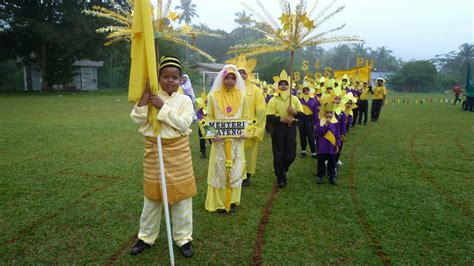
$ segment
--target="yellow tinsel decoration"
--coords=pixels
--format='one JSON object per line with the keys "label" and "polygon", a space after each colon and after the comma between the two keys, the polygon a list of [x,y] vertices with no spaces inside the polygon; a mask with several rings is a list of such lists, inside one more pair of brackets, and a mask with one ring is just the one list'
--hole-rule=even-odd
{"label": "yellow tinsel decoration", "polygon": [[[162,0],[158,0],[157,5],[157,15],[154,19],[154,25],[155,37],[162,39],[181,46],[187,47],[205,57],[214,63],[216,61],[212,56],[205,52],[195,45],[195,39],[199,36],[204,36],[221,38],[223,36],[193,28],[187,24],[179,25],[174,28],[172,24],[178,20],[179,16],[176,12],[170,11],[171,0],[167,0],[164,6]],[[112,0],[111,2],[115,10],[110,10],[100,6],[94,6],[90,9],[83,10],[84,14],[96,17],[108,19],[114,23],[114,25],[107,26],[96,29],[96,33],[106,33],[108,41],[104,45],[110,45],[123,40],[130,40],[131,36],[131,31],[133,16],[133,0],[128,0],[128,4],[129,8],[124,8]],[[191,37],[192,43],[183,37]]]}

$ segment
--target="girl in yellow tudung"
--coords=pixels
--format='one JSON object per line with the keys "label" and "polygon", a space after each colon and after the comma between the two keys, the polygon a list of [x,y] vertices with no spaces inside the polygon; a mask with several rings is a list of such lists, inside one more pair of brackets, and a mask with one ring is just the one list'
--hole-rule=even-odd
{"label": "girl in yellow tudung", "polygon": [[[246,166],[243,139],[225,139],[214,138],[212,142],[209,160],[208,177],[208,187],[205,205],[206,210],[210,212],[228,212],[232,213],[236,211],[236,206],[240,204],[242,180],[246,178]],[[241,119],[243,112],[243,107],[245,96],[245,84],[237,69],[234,65],[227,65],[219,73],[215,80],[211,90],[208,96],[208,119],[218,119],[222,120]]]}

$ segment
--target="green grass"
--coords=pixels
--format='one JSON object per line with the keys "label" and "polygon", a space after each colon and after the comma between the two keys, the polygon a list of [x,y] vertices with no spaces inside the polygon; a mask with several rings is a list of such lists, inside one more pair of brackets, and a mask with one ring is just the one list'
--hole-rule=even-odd
{"label": "green grass", "polygon": [[[265,264],[320,264],[324,263],[381,264],[380,252],[385,253],[385,260],[395,264],[473,264],[474,228],[472,220],[474,211],[474,124],[474,113],[463,112],[449,104],[414,105],[415,99],[452,98],[444,94],[392,94],[390,98],[411,98],[410,105],[388,105],[383,108],[380,121],[350,131],[342,155],[343,167],[339,173],[339,186],[316,185],[314,175],[317,161],[310,159],[297,159],[290,169],[288,187],[279,192],[274,202],[265,237],[263,260]],[[129,117],[131,107],[122,91],[77,94],[0,94],[1,139],[0,144],[0,264],[45,264],[86,263],[103,264],[111,261],[120,264],[166,264],[168,260],[164,223],[157,244],[138,257],[129,256],[127,243],[137,232],[142,203],[142,167],[143,145],[142,138]],[[199,159],[197,135],[195,131],[191,137],[194,167],[199,193],[193,200],[195,257],[188,260],[182,259],[176,247],[177,264],[250,264],[261,215],[274,181],[270,137],[266,137],[261,146],[256,176],[250,188],[243,188],[241,205],[235,215],[221,215],[204,211],[208,159]]]}

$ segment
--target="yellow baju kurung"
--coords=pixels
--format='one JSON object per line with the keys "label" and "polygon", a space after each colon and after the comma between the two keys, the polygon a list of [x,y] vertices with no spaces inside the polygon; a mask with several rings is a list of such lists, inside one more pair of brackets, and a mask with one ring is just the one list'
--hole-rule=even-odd
{"label": "yellow baju kurung", "polygon": [[[243,140],[237,139],[228,139],[231,143],[231,154],[232,166],[229,172],[229,182],[227,182],[226,170],[226,160],[225,141],[213,141],[211,147],[209,159],[208,176],[208,187],[205,205],[206,210],[212,212],[226,209],[227,189],[230,188],[230,204],[240,205],[240,201],[242,180],[246,178],[244,146]],[[208,119],[241,119],[242,115],[244,98],[243,92],[235,88],[229,90],[222,88],[214,92],[211,92],[208,97]]]}
{"label": "yellow baju kurung", "polygon": [[253,84],[248,81],[246,83],[246,89],[243,113],[243,118],[251,121],[256,119],[256,128],[253,136],[248,138],[244,142],[246,163],[246,167],[247,173],[254,175],[256,170],[256,166],[259,144],[263,139],[265,130],[266,120],[266,104],[265,99],[260,89]]}

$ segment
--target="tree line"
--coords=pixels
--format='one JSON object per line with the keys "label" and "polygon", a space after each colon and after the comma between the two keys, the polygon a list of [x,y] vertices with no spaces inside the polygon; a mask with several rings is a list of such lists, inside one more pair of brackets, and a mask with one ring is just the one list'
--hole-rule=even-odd
{"label": "tree line", "polygon": [[[104,61],[104,66],[98,70],[98,88],[121,89],[127,88],[130,62],[129,53],[130,43],[125,41],[109,46],[104,46],[105,40],[104,35],[95,33],[96,29],[111,22],[84,15],[82,11],[97,5],[113,10],[119,5],[123,7],[129,5],[128,1],[79,0],[75,1],[47,0],[17,0],[13,1],[5,0],[0,3],[0,89],[19,89],[23,87],[22,66],[34,64],[40,68],[43,74],[43,91],[51,90],[52,84],[66,84],[72,81],[74,74],[73,61],[85,59]],[[385,46],[372,48],[362,43],[344,44],[328,49],[316,46],[301,50],[295,54],[296,67],[301,66],[304,59],[313,62],[319,61],[321,70],[328,65],[336,70],[356,67],[356,58],[361,57],[373,61],[375,71],[395,73],[389,81],[392,89],[408,91],[434,91],[445,90],[456,84],[462,84],[468,62],[472,62],[474,57],[474,45],[466,43],[461,45],[458,50],[437,56],[431,60],[415,61],[406,62],[394,56],[392,50]],[[247,43],[257,38],[261,38],[262,34],[254,29],[255,20],[245,11],[235,13],[235,21],[239,26],[230,32],[210,28],[203,24],[192,26],[210,32],[220,34],[223,38],[198,37],[192,41],[222,64],[232,56],[226,54],[230,46],[241,43]],[[258,64],[255,71],[259,73],[262,80],[271,81],[273,76],[284,67],[289,68],[288,53],[274,53],[257,56]],[[189,64],[186,70],[195,81],[199,83],[200,75],[188,67],[199,62],[206,62],[204,58],[195,53],[160,40],[160,48],[162,54],[177,55]],[[190,0],[181,0],[175,8],[180,14],[180,20],[190,24],[198,17],[195,4]],[[316,72],[315,66],[311,66],[309,72]]]}

